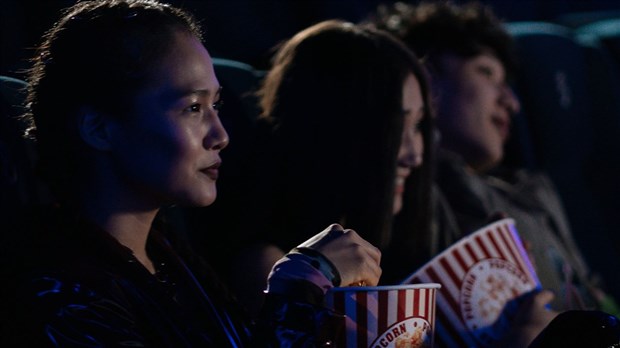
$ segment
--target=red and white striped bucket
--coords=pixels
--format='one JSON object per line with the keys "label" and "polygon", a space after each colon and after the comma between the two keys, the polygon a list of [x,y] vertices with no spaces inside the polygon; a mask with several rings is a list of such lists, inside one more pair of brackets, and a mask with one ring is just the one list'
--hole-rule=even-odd
{"label": "red and white striped bucket", "polygon": [[540,287],[540,283],[516,230],[513,219],[503,219],[487,226],[467,236],[434,258],[419,270],[412,274],[404,283],[436,282],[442,285],[437,297],[436,346],[441,347],[487,347],[493,345],[509,328],[511,317],[516,310],[519,297],[524,294]]}
{"label": "red and white striped bucket", "polygon": [[339,287],[331,289],[327,294],[328,305],[338,312],[346,314],[346,333],[336,347],[359,348],[427,348],[433,347],[433,339],[435,316],[435,305],[436,295],[439,284],[411,284],[407,285],[365,287]]}

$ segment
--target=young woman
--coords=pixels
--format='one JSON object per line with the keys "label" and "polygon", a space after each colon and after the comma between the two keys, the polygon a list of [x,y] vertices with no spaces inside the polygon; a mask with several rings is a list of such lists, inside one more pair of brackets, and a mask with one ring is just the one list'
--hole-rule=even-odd
{"label": "young woman", "polygon": [[220,86],[213,70],[211,57],[201,42],[200,31],[190,15],[175,7],[148,0],[81,1],[69,9],[46,35],[35,58],[29,80],[29,114],[40,153],[41,169],[57,198],[57,205],[31,219],[30,245],[16,252],[25,267],[9,283],[17,285],[9,299],[11,310],[1,337],[6,346],[201,346],[205,347],[318,346],[332,340],[336,331],[331,313],[320,305],[324,293],[329,287],[360,282],[377,284],[380,274],[380,252],[356,233],[334,223],[280,260],[270,275],[267,307],[260,322],[254,324],[238,307],[209,268],[173,239],[174,235],[156,222],[160,208],[171,204],[206,206],[215,201],[220,155],[230,140],[217,115],[221,105]]}
{"label": "young woman", "polygon": [[[406,183],[413,184],[419,176],[414,175],[431,152],[430,119],[425,74],[413,53],[386,33],[345,22],[325,21],[302,31],[285,43],[279,50],[260,92],[263,118],[272,125],[273,146],[267,156],[274,161],[268,176],[275,177],[277,193],[275,215],[290,247],[294,246],[292,240],[302,235],[310,236],[313,227],[330,218],[363,228],[368,240],[381,247],[386,247],[391,239],[393,216],[409,206],[411,199],[403,196],[423,194],[420,186],[411,191],[405,190]],[[320,204],[327,196],[331,202],[329,206]],[[290,234],[290,228],[294,228],[295,235]]]}
{"label": "young woman", "polygon": [[[239,219],[249,224],[241,230],[257,232],[256,239],[271,243],[254,250],[255,255],[238,264],[237,272],[250,268],[264,274],[279,254],[294,247],[296,239],[307,238],[326,221],[336,221],[353,227],[370,242],[381,247],[387,266],[382,267],[386,282],[395,281],[397,275],[403,277],[414,271],[416,247],[423,250],[416,229],[425,229],[428,217],[428,191],[430,187],[430,169],[424,165],[431,155],[431,117],[428,107],[428,89],[424,72],[413,53],[391,36],[383,32],[341,21],[329,20],[312,26],[298,33],[279,48],[260,92],[265,142],[257,146],[256,185],[259,191],[253,193],[256,203],[246,211],[256,216]],[[245,277],[232,282],[240,296],[252,303],[261,289],[249,288]]]}

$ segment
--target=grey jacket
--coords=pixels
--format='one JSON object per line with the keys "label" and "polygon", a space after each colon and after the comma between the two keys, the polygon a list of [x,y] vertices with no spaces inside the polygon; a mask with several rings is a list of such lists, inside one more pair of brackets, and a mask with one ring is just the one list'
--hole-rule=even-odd
{"label": "grey jacket", "polygon": [[462,236],[472,232],[489,223],[492,215],[499,212],[504,213],[515,220],[517,229],[526,249],[529,253],[543,288],[553,290],[556,296],[552,306],[558,310],[599,308],[592,291],[597,285],[581,253],[574,240],[561,200],[551,180],[543,173],[534,173],[523,170],[514,173],[510,182],[493,176],[479,175],[469,171],[461,158],[452,153],[440,152],[436,176],[437,190],[435,198],[436,210],[432,233],[436,242],[434,249],[442,249]]}

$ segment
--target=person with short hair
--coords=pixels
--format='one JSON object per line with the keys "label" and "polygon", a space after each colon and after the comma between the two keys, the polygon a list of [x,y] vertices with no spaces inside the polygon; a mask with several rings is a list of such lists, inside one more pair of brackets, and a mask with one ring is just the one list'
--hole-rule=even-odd
{"label": "person with short hair", "polygon": [[[491,7],[474,1],[458,4],[452,1],[422,1],[416,4],[401,2],[382,5],[365,21],[397,36],[421,57],[430,73],[439,136],[435,180],[438,189],[437,210],[429,239],[438,242],[430,247],[439,252],[459,239],[489,223],[491,217],[497,215],[514,218],[518,232],[531,258],[543,288],[530,303],[538,307],[530,310],[531,317],[541,326],[530,326],[529,334],[536,333],[553,318],[556,312],[572,309],[599,309],[606,302],[604,294],[575,242],[558,193],[549,177],[544,173],[501,167],[505,154],[505,146],[510,135],[512,116],[520,111],[521,105],[510,83],[516,72],[517,61],[513,39]],[[524,342],[529,342],[534,336],[530,335]],[[452,218],[449,224],[446,217]]]}

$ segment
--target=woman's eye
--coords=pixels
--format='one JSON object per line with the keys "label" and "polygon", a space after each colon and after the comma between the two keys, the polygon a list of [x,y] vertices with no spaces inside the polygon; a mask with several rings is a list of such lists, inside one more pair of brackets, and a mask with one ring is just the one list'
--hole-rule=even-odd
{"label": "woman's eye", "polygon": [[187,108],[186,109],[187,112],[198,113],[196,112],[201,112],[202,110],[201,104],[196,103],[191,105]]}
{"label": "woman's eye", "polygon": [[217,111],[221,110],[224,104],[223,100],[221,99],[212,104],[212,108]]}

